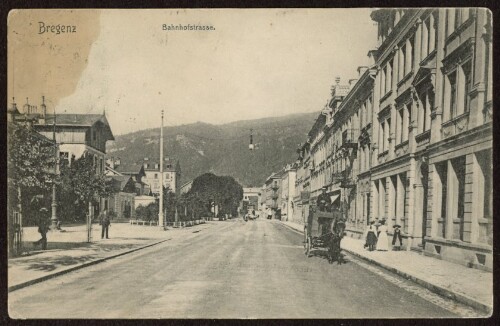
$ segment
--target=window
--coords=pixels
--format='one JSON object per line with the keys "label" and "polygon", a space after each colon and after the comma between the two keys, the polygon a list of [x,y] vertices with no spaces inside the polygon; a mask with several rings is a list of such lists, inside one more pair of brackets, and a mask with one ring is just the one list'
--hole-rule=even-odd
{"label": "window", "polygon": [[386,93],[392,90],[392,86],[393,68],[392,70],[393,65],[393,61],[392,59],[387,63],[386,68]]}
{"label": "window", "polygon": [[383,153],[385,150],[385,144],[384,140],[385,130],[385,122],[381,122],[380,126],[379,135],[379,143],[380,153]]}
{"label": "window", "polygon": [[406,72],[407,74],[411,72],[413,68],[414,53],[415,51],[414,46],[415,42],[414,37],[411,37],[409,40],[408,47],[409,45],[408,52],[408,66]]}
{"label": "window", "polygon": [[454,175],[453,194],[452,192],[453,199],[450,201],[448,201],[448,205],[453,205],[452,210],[456,212],[456,216],[459,220],[458,230],[454,228],[453,237],[459,239],[463,241],[464,229],[465,188],[465,156],[461,156],[451,161],[455,176]]}
{"label": "window", "polygon": [[158,179],[158,173],[155,173],[154,175],[154,179]]}
{"label": "window", "polygon": [[399,80],[402,80],[406,74],[405,70],[406,62],[406,43],[404,46],[403,44],[400,51],[399,66]]}
{"label": "window", "polygon": [[428,89],[427,91],[426,91],[420,95],[421,99],[421,103],[422,103],[418,118],[418,133],[421,133],[430,129],[430,114],[432,103],[431,95]]}
{"label": "window", "polygon": [[448,79],[450,88],[450,97],[449,114],[450,118],[451,118],[455,117],[457,110],[457,85],[456,70],[448,75]]}
{"label": "window", "polygon": [[438,221],[438,226],[437,235],[443,238],[447,237],[446,236],[446,228],[447,206],[447,163],[446,161],[435,165],[440,189],[439,193],[439,197],[440,201],[438,206],[440,210],[440,218]]}
{"label": "window", "polygon": [[398,111],[397,115],[396,132],[396,145],[400,144],[402,142],[404,130],[404,107],[403,107]]}
{"label": "window", "polygon": [[471,60],[468,61],[468,62],[463,65],[462,64],[462,68],[464,79],[465,84],[464,87],[464,112],[468,112],[470,108],[470,100],[469,93],[471,89],[472,85],[472,77]]}
{"label": "window", "polygon": [[384,96],[386,92],[386,77],[385,66],[384,69],[381,70],[380,90],[381,97],[382,96]]}
{"label": "window", "polygon": [[391,128],[390,129],[391,120],[389,117],[386,121],[385,131],[385,135],[384,140],[385,144],[384,146],[385,150],[388,150],[389,148],[389,143]]}

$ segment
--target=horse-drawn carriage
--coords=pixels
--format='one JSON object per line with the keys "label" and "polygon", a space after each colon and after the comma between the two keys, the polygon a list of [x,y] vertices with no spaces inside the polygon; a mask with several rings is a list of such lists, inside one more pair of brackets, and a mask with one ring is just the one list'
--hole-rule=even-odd
{"label": "horse-drawn carriage", "polygon": [[320,211],[313,207],[311,207],[306,221],[304,233],[304,247],[306,256],[310,257],[311,251],[320,248],[327,249],[329,264],[336,260],[340,265],[342,262],[342,258],[340,244],[341,240],[344,236],[345,226],[341,211],[335,209],[331,212],[325,211]]}

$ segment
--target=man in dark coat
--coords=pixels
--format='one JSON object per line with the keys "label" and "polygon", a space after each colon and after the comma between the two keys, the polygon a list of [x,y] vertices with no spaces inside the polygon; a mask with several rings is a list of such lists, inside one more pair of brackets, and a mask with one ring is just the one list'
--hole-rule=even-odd
{"label": "man in dark coat", "polygon": [[101,213],[101,218],[100,222],[102,227],[101,239],[103,239],[105,235],[107,240],[108,238],[109,240],[108,234],[108,230],[110,225],[110,221],[106,210],[103,210],[102,215]]}
{"label": "man in dark coat", "polygon": [[322,189],[322,193],[318,196],[316,203],[317,208],[319,211],[326,212],[330,212],[331,210],[331,204],[332,204],[330,196],[326,193],[327,188],[325,185]]}
{"label": "man in dark coat", "polygon": [[42,250],[46,250],[47,248],[47,236],[46,236],[49,230],[49,227],[47,221],[47,213],[46,215],[47,210],[46,208],[42,208],[41,207],[40,212],[38,227],[38,231],[41,235],[41,239],[36,242],[35,241],[35,246],[40,245],[41,245]]}

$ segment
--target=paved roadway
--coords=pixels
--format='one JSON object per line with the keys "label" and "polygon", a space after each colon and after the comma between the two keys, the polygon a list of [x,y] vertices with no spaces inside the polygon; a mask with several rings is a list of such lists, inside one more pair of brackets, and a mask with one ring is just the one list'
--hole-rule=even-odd
{"label": "paved roadway", "polygon": [[461,310],[453,303],[447,305],[424,290],[412,285],[347,256],[348,263],[342,265],[330,264],[320,254],[306,259],[303,251],[302,236],[276,221],[262,220],[244,222],[240,219],[210,223],[210,227],[202,229],[181,240],[174,240],[28,287],[9,294],[9,310],[11,318],[373,318],[394,317],[399,318],[460,317]]}

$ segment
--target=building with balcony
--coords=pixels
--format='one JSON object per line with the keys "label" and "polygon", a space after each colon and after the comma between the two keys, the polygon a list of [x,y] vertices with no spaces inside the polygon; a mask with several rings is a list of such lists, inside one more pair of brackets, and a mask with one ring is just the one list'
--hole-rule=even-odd
{"label": "building with balcony", "polygon": [[483,8],[452,8],[447,9],[375,9],[370,17],[378,24],[378,48],[368,53],[372,61],[370,67],[359,67],[359,80],[351,81],[348,93],[337,97],[337,89],[332,88],[332,99],[313,126],[307,141],[300,149],[294,203],[302,203],[302,216],[306,201],[312,200],[324,184],[334,200],[340,198],[349,233],[353,236],[361,236],[363,228],[371,218],[387,220],[390,237],[393,224],[402,225],[405,249],[420,251],[427,255],[486,270],[492,270],[492,197],[492,14]]}
{"label": "building with balcony", "polygon": [[289,164],[285,166],[281,179],[281,204],[282,220],[288,221],[292,219],[294,208],[295,185],[296,177],[296,164]]}
{"label": "building with balcony", "polygon": [[279,218],[281,213],[281,194],[280,190],[281,186],[281,176],[283,171],[277,172],[279,173],[274,173],[266,179],[265,186],[265,197],[264,201],[265,201],[266,208],[270,208],[274,218]]}

